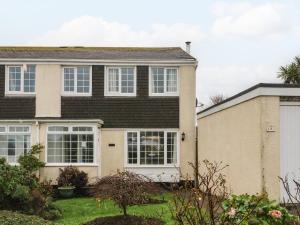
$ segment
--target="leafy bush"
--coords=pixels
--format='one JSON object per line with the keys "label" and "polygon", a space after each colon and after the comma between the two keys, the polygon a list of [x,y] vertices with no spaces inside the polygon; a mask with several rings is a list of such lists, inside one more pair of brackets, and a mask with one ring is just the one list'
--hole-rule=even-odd
{"label": "leafy bush", "polygon": [[56,224],[49,221],[47,221],[41,218],[36,216],[32,216],[21,214],[16,212],[6,211],[0,211],[0,224],[3,225],[54,225]]}
{"label": "leafy bush", "polygon": [[36,144],[38,145],[33,145],[30,152],[27,154],[21,155],[18,160],[19,163],[21,167],[22,167],[27,171],[30,173],[32,173],[39,170],[41,168],[45,166],[45,163],[39,160],[36,156],[42,151],[43,147],[42,145]]}
{"label": "leafy bush", "polygon": [[193,184],[187,182],[184,186],[179,187],[174,193],[172,204],[170,208],[176,225],[278,225],[297,224],[293,222],[299,222],[299,218],[292,215],[283,207],[282,207],[277,203],[268,199],[267,195],[256,196],[254,195],[235,195],[229,196],[226,186],[225,176],[222,172],[226,166],[222,166],[222,163],[212,163],[206,160],[205,159],[201,165],[200,165],[197,176],[198,180],[198,186],[194,186]]}
{"label": "leafy bush", "polygon": [[59,176],[57,180],[58,184],[58,186],[62,187],[67,186],[73,186],[78,190],[86,186],[88,182],[88,174],[83,171],[79,171],[79,169],[77,168],[72,166],[68,166],[63,169],[59,168],[60,172]]}
{"label": "leafy bush", "polygon": [[136,174],[131,172],[125,171],[127,172],[119,172],[116,174],[111,176],[107,176],[100,179],[94,185],[94,190],[93,195],[100,200],[103,199],[110,199],[114,201],[116,205],[122,209],[124,215],[127,216],[127,207],[131,205],[147,203],[150,197],[150,194],[159,192],[157,186],[145,177]]}
{"label": "leafy bush", "polygon": [[40,183],[36,173],[40,168],[44,166],[44,163],[40,161],[35,155],[39,153],[43,147],[40,145],[32,146],[32,150],[26,154],[20,157],[19,162],[20,166],[13,166],[6,163],[5,160],[0,160],[0,209],[17,210],[27,213],[39,215],[46,218],[53,219],[60,215],[60,213],[52,204],[51,192],[48,186],[46,187],[46,182]]}
{"label": "leafy bush", "polygon": [[284,208],[274,201],[269,200],[266,195],[262,195],[258,196],[254,195],[246,195],[232,195],[230,198],[223,202],[223,207],[224,211],[223,216],[223,221],[232,224],[239,224],[243,225],[254,224],[269,224],[276,225],[287,224],[295,221],[298,219],[292,215]]}

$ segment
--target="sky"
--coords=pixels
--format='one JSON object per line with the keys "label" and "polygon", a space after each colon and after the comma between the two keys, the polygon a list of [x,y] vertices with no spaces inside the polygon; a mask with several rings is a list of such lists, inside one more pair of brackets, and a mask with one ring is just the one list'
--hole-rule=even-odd
{"label": "sky", "polygon": [[209,97],[214,95],[221,94],[228,97],[258,83],[265,82],[282,82],[277,77],[279,67],[290,63],[296,55],[300,55],[300,0],[225,0],[221,1],[209,0],[108,0],[25,0],[0,0],[0,45],[61,46],[150,46],[154,47],[169,46],[178,46],[185,48],[185,41],[191,41],[191,53],[198,59],[199,63],[197,70],[197,99],[204,104],[209,104]]}

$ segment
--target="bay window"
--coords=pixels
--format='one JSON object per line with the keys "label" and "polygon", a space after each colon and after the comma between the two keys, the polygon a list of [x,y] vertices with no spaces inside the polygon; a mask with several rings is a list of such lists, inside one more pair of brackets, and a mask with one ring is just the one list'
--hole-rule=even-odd
{"label": "bay window", "polygon": [[179,84],[178,77],[178,69],[172,67],[168,68],[162,67],[151,67],[150,70],[150,95],[155,96],[177,96],[178,94],[178,82]]}
{"label": "bay window", "polygon": [[174,131],[145,131],[128,131],[127,134],[127,165],[150,166],[156,166],[173,165],[178,163],[177,155],[178,153],[178,132]]}
{"label": "bay window", "polygon": [[105,81],[105,95],[108,96],[135,96],[136,90],[136,74],[135,67],[108,67],[106,68]]}
{"label": "bay window", "polygon": [[35,92],[36,69],[35,65],[27,65],[26,67],[20,66],[7,66],[6,85],[6,94],[34,94]]}
{"label": "bay window", "polygon": [[19,156],[22,155],[30,150],[31,146],[30,140],[31,138],[30,130],[30,126],[16,126],[10,125],[12,126],[6,126],[0,125],[0,158],[5,158],[8,163],[17,163]]}
{"label": "bay window", "polygon": [[74,164],[78,163],[83,164],[87,163],[90,164],[94,163],[95,153],[95,137],[96,139],[95,131],[95,127],[91,126],[49,126],[47,133],[47,163],[51,163]]}
{"label": "bay window", "polygon": [[79,66],[75,67],[63,67],[63,95],[68,95],[75,96],[73,95],[86,96],[90,96],[92,92],[92,82],[91,67],[89,66]]}

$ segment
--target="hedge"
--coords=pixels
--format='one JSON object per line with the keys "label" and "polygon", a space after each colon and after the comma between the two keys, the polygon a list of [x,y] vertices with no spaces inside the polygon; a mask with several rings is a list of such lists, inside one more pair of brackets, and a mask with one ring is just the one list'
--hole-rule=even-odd
{"label": "hedge", "polygon": [[0,212],[0,224],[3,225],[56,225],[55,223],[48,221],[36,216],[27,215],[15,212],[3,210],[1,211]]}

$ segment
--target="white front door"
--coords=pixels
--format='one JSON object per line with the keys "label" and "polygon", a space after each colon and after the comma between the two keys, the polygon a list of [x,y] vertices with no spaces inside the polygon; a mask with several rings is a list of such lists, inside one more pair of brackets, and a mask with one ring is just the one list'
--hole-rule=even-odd
{"label": "white front door", "polygon": [[[293,195],[296,193],[295,186],[294,182],[292,182],[293,179],[300,180],[300,105],[281,105],[281,122],[280,137],[281,135],[280,142],[280,162],[281,172],[280,176],[285,177],[287,176],[290,181],[290,189]],[[281,183],[281,201],[287,201],[288,197]]]}

